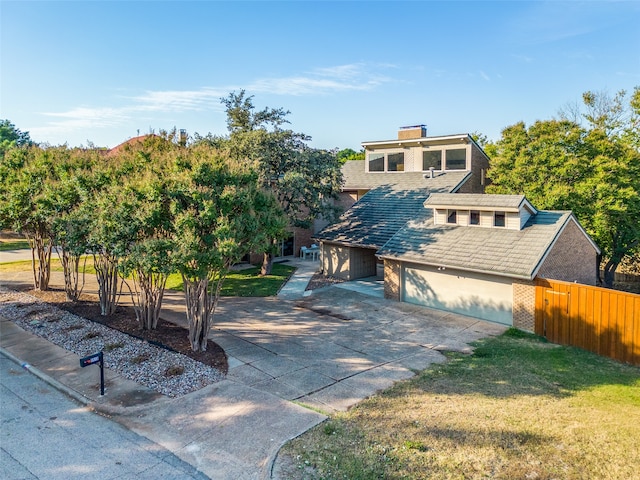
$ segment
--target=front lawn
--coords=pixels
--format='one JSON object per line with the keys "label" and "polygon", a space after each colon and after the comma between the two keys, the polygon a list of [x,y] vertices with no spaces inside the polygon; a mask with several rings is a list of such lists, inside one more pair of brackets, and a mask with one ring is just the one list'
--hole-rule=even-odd
{"label": "front lawn", "polygon": [[[260,271],[260,267],[254,267],[237,271],[231,271],[226,278],[222,290],[221,296],[258,297],[274,296],[295,270],[295,267],[279,263],[275,263],[273,267],[271,275],[263,277],[259,275]],[[181,275],[177,274],[172,274],[168,279],[166,288],[174,290],[178,290],[182,291],[183,288]]]}
{"label": "front lawn", "polygon": [[29,249],[30,246],[27,240],[5,239],[0,239],[0,251],[18,250],[23,249]]}
{"label": "front lawn", "polygon": [[[271,275],[263,277],[259,275],[260,267],[253,267],[242,270],[230,272],[223,285],[222,296],[259,297],[274,296],[295,270],[295,267],[280,263],[274,263]],[[8,272],[31,271],[31,260],[0,263],[0,272]],[[181,275],[177,274],[173,274],[168,277],[166,289],[183,291]],[[94,275],[93,257],[87,257],[86,267],[84,267],[86,275]],[[52,257],[50,270],[58,272],[63,271],[60,261]]]}
{"label": "front lawn", "polygon": [[290,461],[286,478],[297,479],[560,479],[637,479],[640,454],[640,370],[575,348],[553,345],[538,337],[511,330],[502,336],[480,341],[473,355],[449,354],[449,361],[424,371],[417,376],[363,402],[347,412],[335,414],[327,421],[286,445],[281,454]]}

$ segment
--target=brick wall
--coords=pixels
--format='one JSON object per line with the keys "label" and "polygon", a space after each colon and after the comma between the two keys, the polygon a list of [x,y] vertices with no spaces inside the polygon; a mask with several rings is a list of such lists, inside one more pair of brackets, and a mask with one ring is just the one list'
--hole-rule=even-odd
{"label": "brick wall", "polygon": [[513,285],[513,326],[521,330],[535,332],[535,299],[536,291],[535,282],[523,280],[514,280]]}
{"label": "brick wall", "polygon": [[384,261],[384,298],[396,301],[400,301],[400,279],[401,263],[386,259]]}
{"label": "brick wall", "polygon": [[562,232],[544,261],[538,273],[539,277],[570,282],[575,282],[588,285],[596,285],[597,279],[597,252],[575,222],[571,219]]}
{"label": "brick wall", "polygon": [[478,148],[475,144],[471,144],[471,176],[457,191],[457,193],[485,193],[485,185],[483,185],[483,178],[486,177],[486,173],[488,168],[488,159]]}

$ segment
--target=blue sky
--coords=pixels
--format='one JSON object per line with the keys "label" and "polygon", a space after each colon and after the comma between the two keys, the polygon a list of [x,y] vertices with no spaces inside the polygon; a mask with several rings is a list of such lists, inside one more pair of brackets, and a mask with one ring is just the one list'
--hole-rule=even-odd
{"label": "blue sky", "polygon": [[553,118],[561,107],[579,101],[584,90],[631,91],[640,81],[640,1],[501,2],[363,1],[230,2],[214,1],[106,1],[0,1],[0,118],[7,118],[36,141],[54,144],[113,146],[133,136],[160,129],[185,128],[189,132],[226,134],[225,114],[219,99],[243,88],[253,97],[256,107],[281,107],[290,112],[291,129],[311,135],[314,148],[360,148],[361,141],[395,139],[398,127],[426,123],[429,136],[480,132],[497,141],[503,128],[517,122]]}

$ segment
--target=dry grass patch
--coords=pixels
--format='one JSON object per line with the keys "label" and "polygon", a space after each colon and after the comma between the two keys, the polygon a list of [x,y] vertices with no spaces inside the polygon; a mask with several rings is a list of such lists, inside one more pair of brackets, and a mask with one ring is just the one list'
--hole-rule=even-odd
{"label": "dry grass patch", "polygon": [[332,479],[482,479],[630,479],[637,475],[637,460],[640,454],[640,370],[577,349],[552,345],[538,338],[511,330],[501,337],[478,342],[474,356],[451,355],[448,363],[436,366],[362,403],[348,412],[339,414],[287,445],[282,454],[288,459],[285,478]]}

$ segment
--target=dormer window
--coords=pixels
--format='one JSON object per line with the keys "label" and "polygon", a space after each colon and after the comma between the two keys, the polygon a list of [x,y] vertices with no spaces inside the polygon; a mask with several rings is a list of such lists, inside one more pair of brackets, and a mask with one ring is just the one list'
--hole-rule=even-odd
{"label": "dormer window", "polygon": [[480,225],[480,211],[476,210],[471,210],[470,213],[470,225]]}
{"label": "dormer window", "polygon": [[503,211],[498,211],[494,212],[494,226],[497,227],[505,227],[506,225],[506,213]]}
{"label": "dormer window", "polygon": [[457,224],[457,210],[448,210],[447,215],[447,223],[452,224]]}

